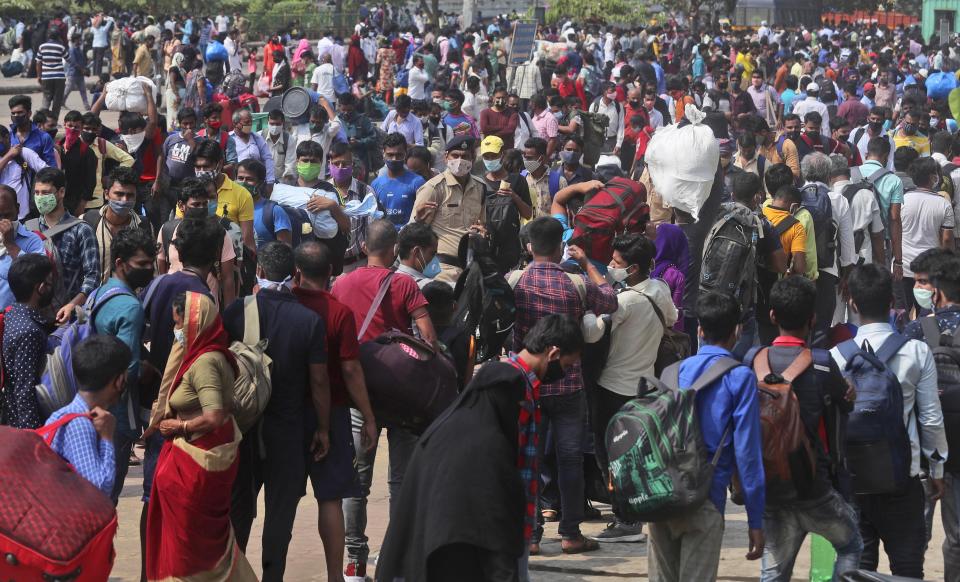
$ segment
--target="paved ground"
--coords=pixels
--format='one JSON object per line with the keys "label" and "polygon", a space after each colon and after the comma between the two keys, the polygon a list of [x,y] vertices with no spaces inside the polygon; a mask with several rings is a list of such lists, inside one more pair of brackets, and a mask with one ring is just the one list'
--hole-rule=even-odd
{"label": "paved ground", "polygon": [[[575,556],[566,556],[561,553],[555,524],[549,524],[542,548],[543,555],[532,559],[532,579],[537,582],[609,581],[617,579],[644,580],[647,574],[646,544],[605,544],[599,552]],[[132,467],[119,506],[119,531],[116,543],[118,556],[111,581],[136,581],[139,575],[139,519],[141,508],[142,472],[140,467]],[[312,497],[301,500],[290,549],[286,577],[291,582],[326,581],[322,546],[315,528],[317,513]],[[750,581],[759,579],[759,562],[746,562],[746,516],[740,507],[728,503],[726,528],[719,572],[720,581]],[[386,480],[386,462],[379,462],[376,467],[373,488],[369,502],[369,520],[367,533],[371,540],[371,554],[377,555],[387,525],[388,503]],[[943,580],[943,563],[940,549],[944,534],[937,515],[932,542],[926,556],[926,580]],[[248,554],[255,571],[260,571],[260,538],[262,522],[262,504],[261,518],[255,521]],[[794,580],[808,580],[810,558],[809,543],[806,543],[798,556]],[[599,532],[606,524],[602,521],[585,523],[583,529],[588,535]],[[379,460],[386,461],[388,443],[385,437],[381,440]],[[881,571],[887,571],[886,558],[881,556]]]}

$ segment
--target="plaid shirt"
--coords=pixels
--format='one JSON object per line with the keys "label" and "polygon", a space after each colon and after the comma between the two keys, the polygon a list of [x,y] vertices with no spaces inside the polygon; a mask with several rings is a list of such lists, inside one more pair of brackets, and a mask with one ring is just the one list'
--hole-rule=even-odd
{"label": "plaid shirt", "polygon": [[[112,440],[99,438],[92,421],[87,418],[77,418],[58,429],[50,447],[75,468],[78,474],[109,496],[112,491],[115,479],[114,446]],[[71,403],[53,413],[46,424],[50,424],[68,414],[75,413],[84,414],[90,412],[88,404],[78,392]]]}
{"label": "plaid shirt", "polygon": [[523,374],[526,380],[525,398],[520,408],[519,419],[519,434],[517,466],[524,486],[526,501],[525,505],[524,538],[526,544],[530,542],[536,521],[536,509],[539,485],[539,473],[537,463],[538,435],[537,428],[541,421],[541,410],[539,405],[540,391],[540,380],[526,363],[511,352],[507,362]]}
{"label": "plaid shirt", "polygon": [[[588,310],[598,315],[613,313],[618,307],[616,293],[612,287],[605,283],[599,286],[584,277],[586,289],[585,301],[581,302],[578,292],[568,273],[556,263],[534,262],[525,270],[514,289],[517,312],[514,330],[514,351],[522,349],[522,341],[526,334],[540,318],[553,314],[569,315],[579,322]],[[584,388],[580,361],[567,369],[564,379],[542,386],[541,396],[555,396],[573,393]]]}
{"label": "plaid shirt", "polygon": [[[96,237],[92,228],[81,219],[78,223],[53,237],[53,242],[57,249],[63,272],[63,281],[68,301],[73,299],[80,291],[88,296],[100,283],[100,259]],[[43,233],[51,227],[45,223],[44,217],[40,217],[40,232]],[[69,212],[65,212],[60,222],[73,218]]]}

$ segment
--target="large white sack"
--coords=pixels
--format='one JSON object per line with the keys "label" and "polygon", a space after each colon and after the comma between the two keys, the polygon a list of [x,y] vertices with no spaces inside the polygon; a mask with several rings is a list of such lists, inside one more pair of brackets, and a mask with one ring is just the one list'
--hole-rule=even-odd
{"label": "large white sack", "polygon": [[[280,183],[275,183],[269,199],[278,204],[284,204],[296,208],[306,209],[307,204],[311,197],[319,195],[333,200],[338,201],[336,193],[327,190],[288,185]],[[329,211],[323,211],[315,214],[308,212],[314,234],[321,239],[329,239],[335,237],[339,227]]]}
{"label": "large white sack", "polygon": [[685,116],[692,123],[680,128],[675,125],[661,127],[656,131],[647,148],[645,158],[654,187],[667,205],[690,214],[697,220],[699,210],[709,195],[719,160],[719,146],[711,128],[701,123],[707,115],[688,103],[685,108]]}
{"label": "large white sack", "polygon": [[153,95],[155,104],[158,98],[158,92],[155,83],[147,77],[140,76],[138,77],[126,77],[109,82],[106,87],[105,103],[109,111],[128,111],[140,113],[147,113],[147,104],[142,83],[148,84]]}

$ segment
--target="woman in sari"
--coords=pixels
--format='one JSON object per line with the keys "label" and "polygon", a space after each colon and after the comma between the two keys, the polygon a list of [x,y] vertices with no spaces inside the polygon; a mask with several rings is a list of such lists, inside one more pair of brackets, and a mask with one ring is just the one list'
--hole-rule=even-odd
{"label": "woman in sari", "polygon": [[376,62],[379,68],[378,85],[378,90],[386,103],[392,103],[392,98],[395,70],[396,52],[390,48],[387,40],[383,39],[380,43],[380,49],[377,51]]}
{"label": "woman in sari", "polygon": [[657,227],[655,240],[656,252],[653,269],[649,277],[661,279],[668,284],[673,301],[678,311],[678,317],[674,329],[678,331],[684,331],[683,320],[683,295],[686,274],[690,261],[690,253],[687,239],[681,228],[673,224],[664,223]]}
{"label": "woman in sari", "polygon": [[173,300],[173,313],[175,342],[169,357],[148,432],[158,430],[166,439],[157,462],[147,513],[146,536],[146,571],[148,580],[256,581],[255,575],[236,543],[230,519],[231,492],[238,465],[238,450],[241,434],[230,412],[236,364],[228,348],[229,340],[213,301],[203,294],[188,292]]}

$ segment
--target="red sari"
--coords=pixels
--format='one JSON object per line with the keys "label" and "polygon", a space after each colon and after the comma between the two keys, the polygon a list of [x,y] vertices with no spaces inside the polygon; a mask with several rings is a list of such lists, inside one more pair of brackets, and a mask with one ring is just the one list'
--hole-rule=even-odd
{"label": "red sari", "polygon": [[[158,460],[147,510],[146,539],[146,574],[149,581],[192,580],[207,582],[256,580],[256,576],[236,543],[230,519],[231,492],[238,465],[238,447],[242,436],[231,416],[222,426],[191,441],[181,435],[165,442]],[[187,371],[202,354],[220,352],[235,366],[233,358],[227,347],[229,341],[214,303],[207,296],[190,292],[187,296],[184,316],[185,348],[175,343],[166,367],[159,397],[151,421],[151,427],[155,427],[160,419],[172,417],[169,401]]]}

